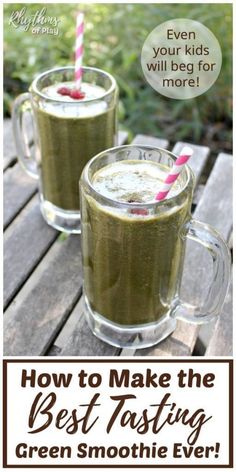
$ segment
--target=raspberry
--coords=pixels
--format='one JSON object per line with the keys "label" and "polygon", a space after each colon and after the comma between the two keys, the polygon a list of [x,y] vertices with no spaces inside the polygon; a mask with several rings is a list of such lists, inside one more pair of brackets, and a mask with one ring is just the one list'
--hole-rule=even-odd
{"label": "raspberry", "polygon": [[80,91],[81,90],[74,89],[70,91],[70,97],[74,99],[83,99],[85,97],[85,93]]}
{"label": "raspberry", "polygon": [[148,210],[146,209],[141,209],[135,208],[137,209],[131,209],[131,213],[133,214],[142,215],[148,215]]}
{"label": "raspberry", "polygon": [[57,90],[57,94],[58,93],[65,96],[70,96],[71,90],[67,87],[63,86],[65,87],[61,87]]}

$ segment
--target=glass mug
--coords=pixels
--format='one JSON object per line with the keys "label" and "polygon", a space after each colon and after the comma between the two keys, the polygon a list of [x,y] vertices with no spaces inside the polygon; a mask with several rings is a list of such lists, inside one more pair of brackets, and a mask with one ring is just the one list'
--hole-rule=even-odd
{"label": "glass mug", "polygon": [[[103,152],[91,159],[83,171],[80,182],[82,240],[82,251],[84,284],[83,291],[86,319],[91,329],[96,336],[112,345],[120,347],[147,347],[158,343],[174,331],[177,319],[199,324],[208,322],[219,314],[227,292],[230,270],[230,259],[228,247],[217,231],[211,227],[191,218],[191,207],[194,184],[194,176],[190,168],[186,165],[178,179],[179,190],[177,194],[163,201],[154,201],[147,203],[124,202],[106,195],[94,187],[94,175],[100,175],[98,171],[109,165],[110,169],[117,163],[123,164],[129,160],[137,162],[144,161],[153,163],[161,169],[172,166],[176,158],[171,152],[149,146],[140,146],[132,145],[112,148]],[[198,307],[180,300],[180,289],[184,263],[186,239],[194,240],[207,250],[213,261],[213,275],[206,299]]]}
{"label": "glass mug", "polygon": [[[115,79],[110,74],[98,69],[87,67],[83,67],[83,85],[87,87],[87,99],[75,100],[57,93],[57,89],[64,83],[74,83],[74,67],[65,67],[47,71],[38,76],[33,82],[28,93],[24,93],[16,99],[13,109],[13,127],[19,160],[28,174],[39,180],[40,206],[43,215],[48,224],[60,230],[76,233],[80,233],[80,215],[78,182],[84,166],[93,156],[107,148],[116,145],[117,129],[117,105],[118,91]],[[28,135],[23,126],[25,113],[33,111],[34,137],[36,148],[34,155],[30,148]]]}

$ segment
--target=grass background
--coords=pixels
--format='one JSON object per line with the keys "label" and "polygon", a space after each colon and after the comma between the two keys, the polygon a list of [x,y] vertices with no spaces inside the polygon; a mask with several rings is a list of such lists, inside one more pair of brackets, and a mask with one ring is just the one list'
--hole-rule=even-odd
{"label": "grass background", "polygon": [[[4,116],[10,116],[13,98],[27,90],[34,77],[40,72],[56,66],[74,64],[75,19],[78,9],[84,10],[86,18],[84,64],[101,68],[113,74],[117,81],[120,89],[119,119],[122,127],[128,131],[130,140],[136,133],[149,134],[168,139],[172,144],[181,139],[210,146],[215,154],[221,151],[231,152],[232,145],[232,6],[228,4],[105,4],[4,4]],[[218,39],[222,49],[223,60],[221,72],[216,82],[209,91],[199,97],[188,100],[173,100],[160,95],[149,86],[144,78],[140,63],[140,55],[143,43],[151,30],[161,23],[170,19],[185,17],[199,21],[212,30]],[[16,28],[8,22],[13,11],[21,10],[25,5],[27,17],[46,6],[46,16],[56,16],[60,21],[58,35],[42,34],[32,34],[31,27],[27,33],[20,27]]]}

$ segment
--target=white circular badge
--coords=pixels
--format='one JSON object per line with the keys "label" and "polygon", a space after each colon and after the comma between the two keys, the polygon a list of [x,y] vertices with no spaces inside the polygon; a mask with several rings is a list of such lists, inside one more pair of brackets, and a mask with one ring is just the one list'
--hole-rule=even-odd
{"label": "white circular badge", "polygon": [[196,97],[204,93],[214,84],[221,70],[222,58],[221,48],[218,41],[213,33],[209,29],[199,22],[187,19],[174,19],[163,23],[156,27],[149,35],[145,41],[142,49],[141,60],[142,69],[146,79],[151,86],[158,92],[167,97],[175,99],[188,99]]}

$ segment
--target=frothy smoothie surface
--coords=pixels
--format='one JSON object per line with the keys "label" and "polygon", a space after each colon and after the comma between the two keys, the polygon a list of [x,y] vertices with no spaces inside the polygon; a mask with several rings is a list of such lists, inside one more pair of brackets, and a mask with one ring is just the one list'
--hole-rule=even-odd
{"label": "frothy smoothie surface", "polygon": [[[59,84],[49,85],[51,86],[46,87],[41,91],[50,98],[52,99],[71,102],[74,102],[74,99],[69,96],[63,96],[59,93],[58,92],[59,89],[65,87],[71,90],[75,88],[75,83],[71,81],[72,82],[63,82]],[[97,85],[84,82],[81,85],[81,91],[85,94],[84,98],[80,99],[80,101],[100,99],[104,94],[106,90],[102,87]]]}
{"label": "frothy smoothie surface", "polygon": [[58,93],[59,89],[65,86],[72,89],[76,86],[74,82],[67,82],[53,85],[46,87],[42,90],[42,93],[52,100],[45,101],[41,102],[41,109],[48,113],[58,117],[67,118],[87,118],[96,116],[106,112],[108,108],[107,102],[101,99],[105,92],[105,89],[94,84],[83,83],[80,90],[85,94],[84,98],[78,100],[74,99],[69,96],[65,96]]}
{"label": "frothy smoothie surface", "polygon": [[[170,171],[169,167],[150,161],[128,160],[110,164],[97,171],[93,177],[92,184],[96,191],[106,197],[120,202],[133,203],[146,203],[155,201],[155,196],[162,187],[164,181]],[[170,198],[179,193],[182,187],[181,178],[180,176],[169,192],[167,198]]]}

